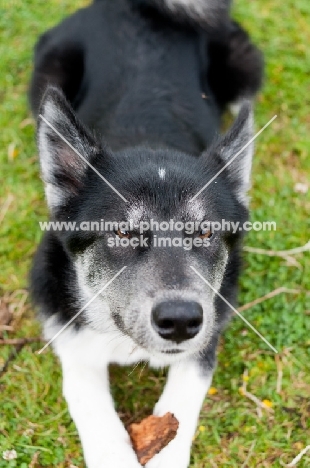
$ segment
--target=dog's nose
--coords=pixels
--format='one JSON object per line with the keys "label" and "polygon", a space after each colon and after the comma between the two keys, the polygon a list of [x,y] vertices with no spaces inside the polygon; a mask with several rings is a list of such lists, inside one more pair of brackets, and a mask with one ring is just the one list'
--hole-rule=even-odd
{"label": "dog's nose", "polygon": [[203,310],[199,303],[190,301],[183,301],[168,301],[160,303],[152,309],[152,323],[153,327],[160,336],[165,339],[180,343],[196,336],[202,327],[203,317]]}

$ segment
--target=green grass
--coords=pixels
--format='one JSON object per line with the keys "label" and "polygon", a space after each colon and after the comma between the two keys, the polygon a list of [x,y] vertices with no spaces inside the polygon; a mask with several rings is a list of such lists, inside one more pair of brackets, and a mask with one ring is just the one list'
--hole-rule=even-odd
{"label": "green grass", "polygon": [[[245,252],[245,269],[241,281],[240,304],[245,304],[281,286],[302,291],[296,294],[280,294],[245,311],[246,318],[280,351],[278,362],[273,354],[238,318],[234,319],[222,340],[218,356],[219,364],[213,385],[218,392],[206,398],[195,440],[191,467],[242,467],[252,446],[252,453],[246,467],[280,467],[280,456],[288,464],[310,441],[310,295],[309,252],[294,256],[298,263],[291,265],[281,258]],[[295,183],[309,183],[310,163],[309,65],[310,21],[310,0],[257,0],[252,2],[239,0],[234,9],[234,15],[250,32],[265,53],[267,68],[264,88],[258,99],[256,111],[256,125],[258,130],[276,113],[279,117],[259,138],[256,144],[256,153],[253,171],[252,220],[276,220],[277,232],[251,232],[245,241],[248,246],[276,250],[288,249],[304,245],[309,240],[310,216],[310,190],[305,194],[296,192]],[[3,331],[3,338],[39,335],[39,327],[29,304],[24,307],[21,302],[32,257],[41,236],[37,222],[47,217],[42,184],[39,179],[34,130],[27,104],[27,88],[31,71],[33,46],[39,34],[85,2],[32,0],[25,2],[17,0],[1,7],[0,16],[1,39],[0,50],[0,97],[1,157],[0,214],[7,200],[12,200],[0,225],[1,243],[0,294],[14,311],[13,331]],[[77,434],[61,394],[61,375],[59,366],[51,351],[37,356],[40,343],[27,344],[12,360],[1,377],[0,390],[0,467],[57,467],[84,466]],[[116,368],[112,368],[112,379],[119,412],[125,422],[149,414],[164,382],[164,374],[138,368],[128,378]],[[263,410],[262,418],[258,417],[256,405],[240,392],[244,371],[248,371],[247,390],[261,400],[271,400],[273,413]],[[0,346],[0,368],[12,352],[12,346]],[[19,457],[11,462],[2,459],[2,450],[15,449]],[[310,467],[310,453],[297,465],[301,468]],[[282,390],[277,392],[280,365],[283,369]]]}

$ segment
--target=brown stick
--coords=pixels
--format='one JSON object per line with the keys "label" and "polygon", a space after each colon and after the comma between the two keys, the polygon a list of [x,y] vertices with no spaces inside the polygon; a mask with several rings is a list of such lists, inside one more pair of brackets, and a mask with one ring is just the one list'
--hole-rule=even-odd
{"label": "brown stick", "polygon": [[243,376],[242,395],[246,397],[252,401],[257,405],[257,409],[258,417],[261,418],[262,416],[262,409],[264,409],[273,414],[274,410],[268,406],[262,401],[254,395],[251,393],[247,391],[247,386],[246,379],[248,376],[248,372],[247,368],[244,372]]}
{"label": "brown stick", "polygon": [[256,299],[251,302],[244,305],[238,308],[238,312],[242,312],[260,303],[264,302],[264,301],[282,293],[286,293],[297,294],[301,293],[303,291],[296,289],[289,289],[285,287],[280,287],[270,292],[264,296]]}
{"label": "brown stick", "polygon": [[11,194],[9,194],[1,209],[0,214],[0,222],[1,224],[6,214],[9,209],[10,206],[14,199],[13,195]]}
{"label": "brown stick", "polygon": [[280,458],[280,464],[285,467],[290,468],[297,466],[298,463],[302,458],[310,449],[310,445],[309,445],[303,449],[294,459],[291,463],[287,464],[283,463],[283,462]]}
{"label": "brown stick", "polygon": [[0,345],[8,345],[19,346],[23,346],[26,344],[36,342],[41,342],[45,341],[41,338],[39,337],[36,337],[32,338],[25,338],[17,339],[19,338],[11,339],[0,339]]}
{"label": "brown stick", "polygon": [[0,370],[0,376],[2,376],[7,370],[11,361],[13,361],[22,349],[24,345],[22,344],[19,345],[15,347],[17,348],[13,348],[3,366]]}
{"label": "brown stick", "polygon": [[252,253],[260,254],[270,256],[275,256],[284,257],[297,254],[302,253],[306,251],[310,251],[310,241],[309,241],[303,246],[292,249],[281,251],[268,250],[264,249],[250,247],[246,246],[244,247],[244,251],[246,251]]}
{"label": "brown stick", "polygon": [[279,356],[280,355],[275,355],[275,360],[277,368],[277,377],[276,390],[278,394],[281,394],[282,387],[283,369],[281,360]]}

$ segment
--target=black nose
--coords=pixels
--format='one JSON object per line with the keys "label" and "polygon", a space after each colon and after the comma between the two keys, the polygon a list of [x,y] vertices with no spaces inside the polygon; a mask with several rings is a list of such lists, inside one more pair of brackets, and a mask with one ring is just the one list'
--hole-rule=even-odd
{"label": "black nose", "polygon": [[195,302],[177,300],[173,301],[168,301],[158,304],[152,311],[152,323],[153,327],[162,338],[173,341],[177,343],[187,340],[196,336],[202,327],[203,317],[203,311],[201,305]]}

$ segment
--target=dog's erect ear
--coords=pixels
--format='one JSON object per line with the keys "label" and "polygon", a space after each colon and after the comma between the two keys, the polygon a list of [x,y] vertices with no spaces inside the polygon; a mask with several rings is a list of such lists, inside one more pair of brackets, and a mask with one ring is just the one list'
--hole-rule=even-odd
{"label": "dog's erect ear", "polygon": [[244,204],[248,204],[247,193],[251,185],[250,180],[254,147],[253,142],[246,146],[253,137],[254,126],[252,105],[250,101],[245,101],[242,105],[239,113],[234,123],[228,133],[216,143],[212,150],[218,154],[223,162],[223,168],[227,163],[227,167],[223,170],[227,171],[229,178],[231,181],[238,199]]}
{"label": "dog's erect ear", "polygon": [[43,99],[40,111],[38,125],[38,143],[42,178],[45,184],[45,190],[48,204],[52,213],[65,204],[68,199],[78,193],[80,187],[81,188],[84,176],[88,167],[88,162],[93,154],[98,153],[99,149],[94,139],[78,120],[73,111],[60,90],[53,87],[49,87],[46,92]]}

